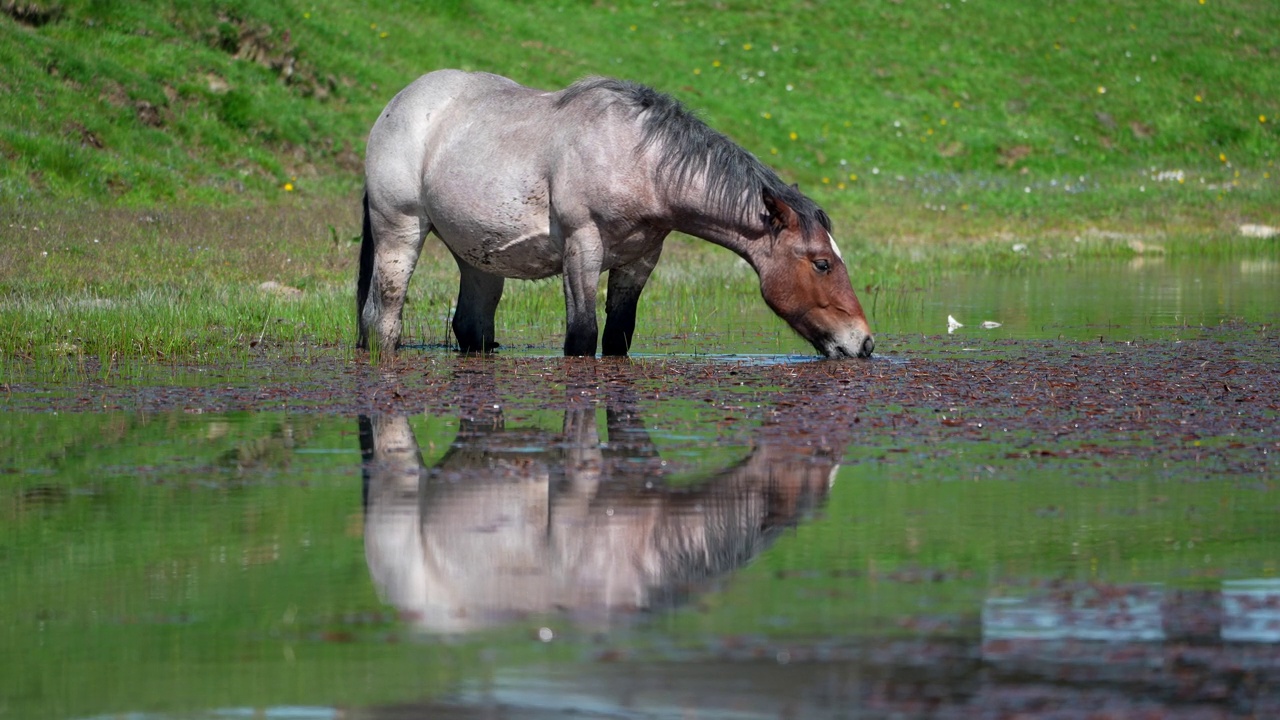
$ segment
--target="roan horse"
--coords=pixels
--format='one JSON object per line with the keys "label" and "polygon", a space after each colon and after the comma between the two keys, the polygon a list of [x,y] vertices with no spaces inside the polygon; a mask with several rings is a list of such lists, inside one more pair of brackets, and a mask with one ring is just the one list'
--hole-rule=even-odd
{"label": "roan horse", "polygon": [[567,315],[565,355],[595,355],[597,345],[596,299],[600,273],[609,271],[602,354],[626,355],[631,346],[638,299],[671,230],[679,231],[733,250],[756,270],[766,303],[825,357],[869,356],[875,343],[823,210],[737,144],[700,121],[679,102],[639,83],[590,77],[558,92],[542,92],[491,74],[443,70],[422,76],[392,99],[372,128],[367,145],[363,232],[357,292],[359,345],[393,352],[400,340],[406,291],[426,235],[433,230],[452,252],[462,276],[452,327],[463,353],[494,350],[494,318],[506,278],[539,279],[562,273]]}

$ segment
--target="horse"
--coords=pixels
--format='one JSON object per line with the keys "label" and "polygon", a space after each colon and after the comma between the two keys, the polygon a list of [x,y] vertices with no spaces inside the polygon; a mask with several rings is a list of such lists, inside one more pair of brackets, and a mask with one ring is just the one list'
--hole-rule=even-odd
{"label": "horse", "polygon": [[565,356],[595,356],[598,335],[596,308],[600,274],[607,271],[606,319],[601,345],[602,355],[625,356],[631,350],[639,297],[660,256],[666,236],[674,230],[723,246],[746,260],[759,276],[761,293],[768,306],[825,357],[870,357],[875,342],[832,233],[829,215],[737,143],[703,123],[680,102],[641,83],[591,76],[557,92],[543,92],[493,74],[440,69],[418,78],[390,101],[372,127],[367,144],[362,238],[357,283],[358,347],[394,352],[400,340],[406,291],[427,234],[433,231],[451,251],[461,275],[452,328],[462,353],[495,350],[494,318],[506,278],[534,280],[562,274],[566,309]]}

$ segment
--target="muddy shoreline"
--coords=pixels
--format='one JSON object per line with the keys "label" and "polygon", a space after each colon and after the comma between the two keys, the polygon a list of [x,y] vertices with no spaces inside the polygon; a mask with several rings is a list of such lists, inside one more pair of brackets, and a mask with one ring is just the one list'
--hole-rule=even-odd
{"label": "muddy shoreline", "polygon": [[1263,331],[1237,331],[1177,342],[987,341],[942,338],[868,361],[840,362],[778,358],[650,357],[629,360],[507,356],[467,357],[445,350],[410,351],[375,368],[364,361],[267,359],[239,368],[173,366],[173,381],[139,383],[96,379],[71,384],[12,382],[1,405],[7,411],[220,413],[263,410],[358,415],[426,413],[470,418],[492,413],[576,408],[613,402],[635,403],[648,414],[661,416],[666,402],[695,403],[723,435],[749,432],[756,442],[844,445],[848,442],[882,448],[884,455],[945,452],[949,442],[1013,442],[1009,455],[1038,462],[1065,459],[1101,463],[1117,458],[1195,463],[1205,474],[1253,476],[1272,484],[1280,450],[1280,341]]}

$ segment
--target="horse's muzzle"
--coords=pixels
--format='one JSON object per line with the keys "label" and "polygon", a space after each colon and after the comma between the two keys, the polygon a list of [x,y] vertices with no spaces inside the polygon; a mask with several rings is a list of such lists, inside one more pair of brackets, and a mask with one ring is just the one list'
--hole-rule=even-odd
{"label": "horse's muzzle", "polygon": [[869,358],[873,353],[875,346],[873,335],[867,334],[859,341],[855,338],[851,338],[849,342],[841,342],[833,338],[824,343],[818,345],[818,349],[825,357],[834,359],[856,357],[861,358]]}
{"label": "horse's muzzle", "polygon": [[875,346],[875,342],[873,336],[867,335],[864,339],[856,355],[861,358],[869,358],[873,353]]}

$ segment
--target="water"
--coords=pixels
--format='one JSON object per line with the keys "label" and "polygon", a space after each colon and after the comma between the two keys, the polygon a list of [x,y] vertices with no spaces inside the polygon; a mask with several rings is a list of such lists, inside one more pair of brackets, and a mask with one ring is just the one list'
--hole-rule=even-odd
{"label": "water", "polygon": [[[895,315],[901,325],[883,335],[890,359],[837,365],[743,350],[736,356],[587,363],[550,357],[462,358],[436,351],[398,371],[339,367],[220,370],[217,387],[80,385],[11,387],[0,432],[0,718],[629,718],[1134,717],[1266,717],[1280,713],[1280,617],[1277,395],[1275,267],[1234,263],[1199,272],[1183,265],[1089,266],[1070,276],[959,278]],[[58,402],[59,413],[29,411],[38,402]],[[966,323],[948,337],[947,313]],[[106,404],[126,411],[66,412]]]}
{"label": "water", "polygon": [[[1196,336],[1202,328],[1216,326],[1225,321],[1274,322],[1280,317],[1280,260],[1256,259],[1216,262],[1141,257],[1125,262],[1087,262],[1067,273],[1059,269],[1032,270],[1015,274],[985,273],[961,274],[945,278],[936,288],[900,301],[882,299],[890,306],[877,323],[883,332],[939,334],[947,331],[948,314],[965,326],[956,333],[1025,338],[1173,339]],[[1002,324],[988,331],[981,327],[984,320]]]}

